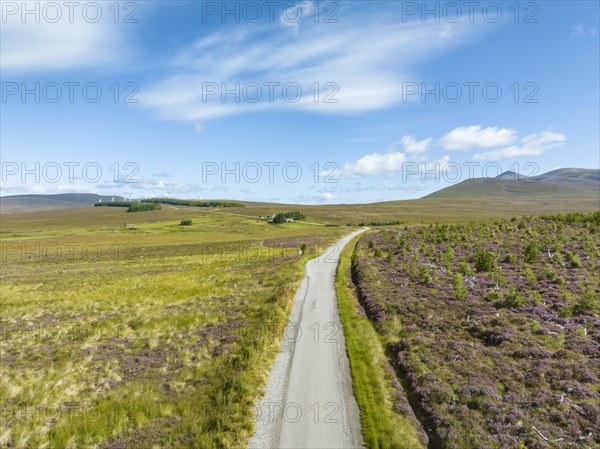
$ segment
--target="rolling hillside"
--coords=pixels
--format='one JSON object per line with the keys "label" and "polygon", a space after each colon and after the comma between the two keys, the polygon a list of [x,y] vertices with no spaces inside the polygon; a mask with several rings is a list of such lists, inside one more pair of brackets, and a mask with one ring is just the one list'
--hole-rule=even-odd
{"label": "rolling hillside", "polygon": [[[588,169],[560,169],[532,178],[520,175],[515,182],[515,173],[507,172],[494,179],[476,179],[456,184],[420,199],[363,204],[311,205],[241,202],[245,207],[241,209],[202,208],[175,206],[167,206],[159,211],[136,218],[151,221],[163,219],[185,218],[208,214],[241,215],[247,217],[256,217],[284,211],[299,211],[307,217],[307,221],[341,225],[362,223],[368,225],[396,221],[419,223],[470,221],[498,217],[510,217],[516,215],[567,213],[572,212],[590,212],[600,209],[600,171]],[[11,225],[25,220],[31,224],[59,220],[66,216],[78,222],[91,222],[122,223],[128,220],[126,210],[96,211],[88,209],[116,209],[112,208],[88,208],[101,198],[108,202],[112,198],[88,194],[66,194],[62,195],[25,195],[0,198],[3,228],[10,229]],[[87,210],[62,211],[58,209],[82,207]],[[40,215],[41,210],[47,211]]]}
{"label": "rolling hillside", "polygon": [[89,206],[93,206],[97,201],[110,201],[114,198],[115,202],[125,199],[119,196],[104,196],[95,194],[79,193],[66,193],[50,195],[39,194],[19,195],[0,197],[0,209],[3,213],[7,212],[30,211],[36,211],[71,208],[77,208]]}
{"label": "rolling hillside", "polygon": [[535,177],[529,177],[512,172],[505,172],[495,178],[478,178],[464,181],[431,194],[424,198],[452,199],[469,198],[496,198],[509,197],[514,198],[521,197],[560,199],[571,199],[595,198],[600,200],[600,170],[588,169],[567,168],[555,170]]}

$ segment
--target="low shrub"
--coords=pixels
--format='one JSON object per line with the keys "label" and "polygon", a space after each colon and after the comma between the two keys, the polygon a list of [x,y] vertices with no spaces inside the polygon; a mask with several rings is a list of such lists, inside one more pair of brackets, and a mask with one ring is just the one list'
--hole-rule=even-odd
{"label": "low shrub", "polygon": [[475,253],[474,260],[475,268],[477,272],[486,272],[493,271],[495,265],[494,254],[488,251],[483,248],[477,248]]}

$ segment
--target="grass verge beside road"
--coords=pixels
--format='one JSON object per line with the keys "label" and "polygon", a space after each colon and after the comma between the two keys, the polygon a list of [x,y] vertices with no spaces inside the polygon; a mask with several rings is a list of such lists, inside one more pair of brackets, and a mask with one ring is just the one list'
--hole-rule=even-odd
{"label": "grass verge beside road", "polygon": [[[351,257],[359,236],[351,241],[342,252],[336,280],[336,290],[340,315],[343,327],[352,374],[354,391],[360,410],[362,429],[365,443],[369,449],[415,449],[424,448],[418,424],[413,417],[401,386],[396,381],[383,351],[377,335],[371,324],[365,316],[354,294],[350,273]],[[395,407],[400,409],[401,414],[395,411]]]}

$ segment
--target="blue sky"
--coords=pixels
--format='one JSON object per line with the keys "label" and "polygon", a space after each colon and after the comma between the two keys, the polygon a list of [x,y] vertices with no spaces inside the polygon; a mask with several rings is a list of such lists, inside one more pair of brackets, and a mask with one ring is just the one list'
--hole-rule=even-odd
{"label": "blue sky", "polygon": [[311,203],[363,202],[417,198],[470,176],[493,175],[511,169],[533,174],[561,167],[599,168],[599,2],[472,2],[370,2],[158,2],[82,2],[71,11],[66,3],[27,2],[28,14],[20,2],[2,1],[1,61],[2,97],[1,109],[2,194],[86,192],[134,197],[163,196]]}

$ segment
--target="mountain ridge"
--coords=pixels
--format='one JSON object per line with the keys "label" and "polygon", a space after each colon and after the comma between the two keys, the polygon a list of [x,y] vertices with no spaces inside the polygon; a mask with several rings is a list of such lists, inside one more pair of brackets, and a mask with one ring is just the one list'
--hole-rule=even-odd
{"label": "mountain ridge", "polygon": [[[534,176],[528,176],[509,170],[493,178],[475,178],[463,181],[439,190],[419,199],[406,201],[416,201],[434,199],[462,200],[491,199],[530,199],[565,200],[575,200],[579,198],[589,200],[597,199],[600,208],[600,169],[561,168]],[[19,212],[84,207],[91,206],[99,201],[122,201],[126,199],[121,196],[111,196],[86,193],[66,193],[62,194],[31,194],[7,196],[0,197],[0,209],[3,213],[10,212]],[[403,200],[390,200],[382,203],[395,203]],[[255,202],[241,201],[245,203],[251,204]],[[369,203],[375,205],[380,203]]]}
{"label": "mountain ridge", "polygon": [[544,197],[560,199],[575,198],[582,195],[588,197],[596,195],[600,201],[600,169],[561,168],[540,175],[532,176],[523,175],[512,171],[505,172],[493,178],[475,178],[466,180],[427,195],[422,199],[433,198],[474,198],[515,196],[522,197],[533,197],[537,198]]}

